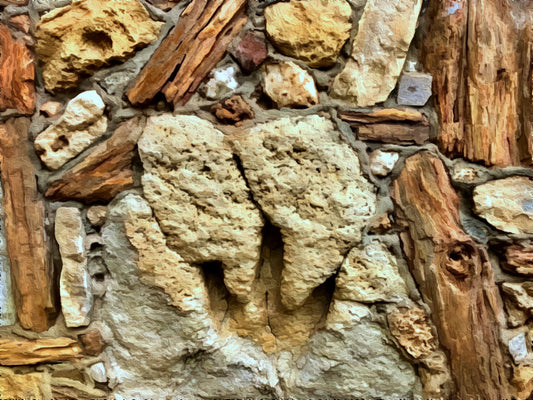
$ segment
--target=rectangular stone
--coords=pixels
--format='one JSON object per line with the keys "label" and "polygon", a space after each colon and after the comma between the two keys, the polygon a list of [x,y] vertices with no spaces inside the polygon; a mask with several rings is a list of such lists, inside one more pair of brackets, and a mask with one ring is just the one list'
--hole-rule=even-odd
{"label": "rectangular stone", "polygon": [[3,199],[3,191],[0,184],[0,326],[13,325],[16,321],[16,314],[14,300],[12,290],[11,275],[9,259],[7,248],[4,221],[5,216],[1,202]]}

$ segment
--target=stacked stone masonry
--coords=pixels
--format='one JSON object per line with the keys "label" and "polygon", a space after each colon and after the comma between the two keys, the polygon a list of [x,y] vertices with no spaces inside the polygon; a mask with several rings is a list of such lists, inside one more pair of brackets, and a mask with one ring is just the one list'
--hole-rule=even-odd
{"label": "stacked stone masonry", "polygon": [[533,6],[526,0],[0,0],[0,398],[35,399],[372,399],[529,399],[533,391]]}

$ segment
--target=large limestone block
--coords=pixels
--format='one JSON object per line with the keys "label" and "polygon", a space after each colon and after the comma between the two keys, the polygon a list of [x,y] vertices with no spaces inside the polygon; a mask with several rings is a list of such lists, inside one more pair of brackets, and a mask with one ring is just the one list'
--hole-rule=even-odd
{"label": "large limestone block", "polygon": [[312,67],[323,67],[332,65],[336,60],[343,45],[349,37],[352,26],[351,19],[351,9],[349,3],[344,0],[291,0],[293,1],[273,4],[265,9],[266,29],[269,38],[282,53],[300,59]]}
{"label": "large limestone block", "polygon": [[163,231],[167,236],[167,244],[187,262],[195,264],[217,261],[221,261],[224,271],[224,281],[229,291],[244,300],[249,296],[259,260],[263,222],[260,212],[250,199],[250,193],[233,157],[231,150],[224,140],[224,135],[208,122],[193,116],[175,116],[165,114],[150,118],[138,143],[139,150],[144,169],[142,180],[144,194],[153,209]]}
{"label": "large limestone block", "polygon": [[322,283],[338,269],[349,249],[360,241],[362,230],[370,216],[374,215],[376,199],[373,186],[361,175],[359,160],[354,150],[340,138],[340,134],[329,120],[315,115],[306,117],[286,118],[259,125],[234,141],[235,149],[242,163],[248,183],[255,199],[273,224],[280,228],[284,245],[284,269],[282,274],[281,293],[283,304],[293,309],[301,305],[316,287]]}
{"label": "large limestone block", "polygon": [[368,0],[365,7],[354,42],[351,56],[342,72],[336,77],[332,88],[331,95],[345,101],[354,107],[367,107],[386,100],[395,86],[404,64],[409,46],[414,35],[417,24],[417,20],[423,0]]}
{"label": "large limestone block", "polygon": [[55,230],[55,237],[58,244],[62,262],[62,267],[60,281],[60,292],[62,309],[65,321],[67,327],[74,327],[87,326],[90,322],[89,314],[91,310],[93,302],[91,285],[91,281],[87,267],[87,257],[85,249],[85,230],[79,209],[72,207],[61,207],[56,211]]}
{"label": "large limestone block", "polygon": [[514,176],[509,178],[494,180],[478,186],[474,189],[473,196],[475,206],[474,211],[481,217],[485,219],[492,225],[497,228],[506,232],[518,234],[529,234],[533,233],[533,180],[527,177]]}
{"label": "large limestone block", "polygon": [[34,143],[36,151],[45,165],[51,169],[58,169],[93,143],[104,134],[107,128],[107,118],[104,114],[105,105],[101,98],[96,91],[92,90],[81,93],[69,102],[64,113],[59,120],[37,136]]}
{"label": "large limestone block", "polygon": [[74,0],[71,5],[58,8],[44,15],[36,27],[35,34],[37,41],[36,51],[39,59],[43,65],[43,76],[46,89],[52,92],[75,87],[83,77],[114,61],[122,61],[134,53],[137,48],[144,46],[157,39],[162,23],[153,21],[142,4],[136,0],[107,1],[103,0]]}

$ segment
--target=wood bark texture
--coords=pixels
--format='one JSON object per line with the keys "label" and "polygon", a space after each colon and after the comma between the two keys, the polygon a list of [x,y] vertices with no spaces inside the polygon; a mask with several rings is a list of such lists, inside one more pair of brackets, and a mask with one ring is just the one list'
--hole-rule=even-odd
{"label": "wood bark texture", "polygon": [[431,0],[427,14],[427,27],[421,51],[421,58],[426,68],[433,76],[433,90],[441,127],[439,138],[440,149],[447,155],[462,157],[487,165],[506,166],[520,164],[517,138],[521,128],[519,113],[519,94],[520,58],[517,51],[518,31],[512,17],[509,0]]}
{"label": "wood bark texture", "polygon": [[394,198],[397,204],[397,214],[400,220],[406,223],[408,230],[402,234],[402,242],[412,272],[424,299],[431,308],[433,320],[438,330],[440,342],[448,351],[455,388],[455,399],[496,399],[509,398],[509,387],[504,371],[504,364],[499,342],[499,328],[498,319],[501,314],[501,307],[490,264],[485,250],[476,246],[474,242],[461,228],[459,220],[459,200],[451,185],[443,163],[436,157],[427,152],[420,152],[408,158],[400,175],[394,183]]}
{"label": "wood bark texture", "polygon": [[4,25],[0,23],[0,111],[4,111],[7,109],[15,109],[19,112],[25,114],[32,114],[35,107],[35,88],[34,84],[35,70],[33,59],[29,50],[23,43],[18,43],[14,41],[8,28]]}
{"label": "wood bark texture", "polygon": [[132,160],[135,155],[134,150],[136,143],[142,132],[145,122],[144,118],[133,118],[119,126],[111,138],[96,146],[84,160],[66,172],[58,179],[50,183],[45,196],[59,201],[78,200],[86,203],[107,202],[114,198],[118,193],[131,187],[133,183]]}
{"label": "wood bark texture", "polygon": [[245,12],[246,0],[193,0],[183,12],[175,28],[163,41],[150,60],[146,65],[127,94],[129,101],[135,105],[141,105],[151,100],[157,93],[162,92],[165,96],[168,102],[176,106],[184,105],[210,71],[222,58],[228,46],[248,21]]}
{"label": "wood bark texture", "polygon": [[0,339],[0,365],[8,366],[23,365],[31,365],[39,363],[48,362],[67,361],[77,359],[82,357],[83,353],[81,348],[75,340],[64,337],[56,338],[32,340]]}
{"label": "wood bark texture", "polygon": [[28,155],[28,131],[30,120],[26,118],[17,118],[9,120],[0,126],[0,169],[4,198],[5,225],[7,238],[7,246],[11,264],[11,272],[14,288],[14,295],[18,318],[23,328],[40,332],[48,329],[55,314],[55,308],[52,296],[52,285],[51,272],[48,266],[48,250],[44,230],[44,222],[45,210],[37,191],[34,167]]}
{"label": "wood bark texture", "polygon": [[[522,117],[523,132],[520,143],[521,157],[522,162],[526,165],[533,165],[533,26],[530,25],[523,30],[521,37],[522,61],[521,66],[522,72],[520,88],[522,86],[522,112],[520,113]],[[530,18],[533,18],[533,7],[529,14]]]}

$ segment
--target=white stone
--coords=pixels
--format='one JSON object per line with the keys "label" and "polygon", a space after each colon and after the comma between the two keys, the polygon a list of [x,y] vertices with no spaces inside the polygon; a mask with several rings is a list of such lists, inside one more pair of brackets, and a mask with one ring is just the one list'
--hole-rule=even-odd
{"label": "white stone", "polygon": [[0,326],[13,325],[16,321],[16,312],[12,290],[11,279],[10,264],[7,246],[4,223],[5,216],[3,210],[2,203],[3,205],[3,191],[0,184]]}
{"label": "white stone", "polygon": [[370,154],[370,167],[373,174],[379,176],[387,176],[391,172],[399,158],[399,154],[395,152],[391,152],[383,151],[378,149],[374,151]]}
{"label": "white stone", "polygon": [[55,237],[58,244],[62,262],[62,267],[60,279],[60,291],[62,311],[64,316],[67,327],[74,327],[87,326],[90,322],[89,314],[91,310],[93,302],[90,278],[87,268],[87,260],[85,248],[85,232],[79,209],[72,207],[61,207],[56,211],[55,230]]}
{"label": "white stone", "polygon": [[518,364],[526,359],[528,355],[528,351],[527,347],[525,334],[522,333],[512,338],[509,342],[509,351],[515,363]]}
{"label": "white stone", "polygon": [[226,67],[212,71],[210,75],[212,77],[207,82],[202,90],[205,92],[205,96],[209,99],[215,100],[219,100],[233,93],[239,86],[237,79],[238,67],[231,65]]}
{"label": "white stone", "polygon": [[88,372],[90,376],[94,381],[99,383],[103,383],[107,382],[106,368],[103,362],[99,362],[99,363],[94,364],[89,367]]}
{"label": "white stone", "polygon": [[54,170],[59,168],[93,143],[105,133],[107,128],[107,118],[104,114],[105,104],[95,90],[91,90],[80,94],[70,101],[67,106],[64,113],[58,121],[37,136],[34,143],[36,151],[45,165],[49,168]]}

